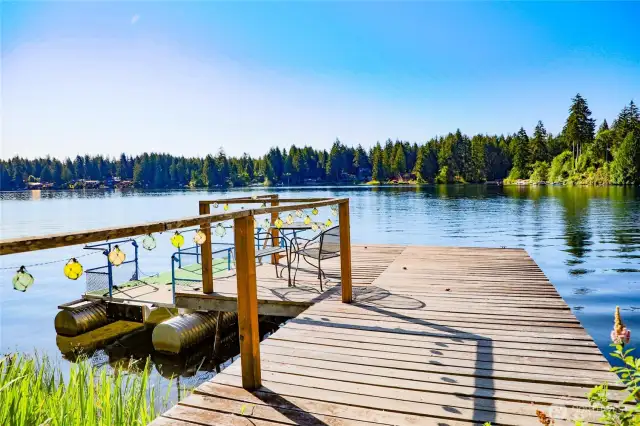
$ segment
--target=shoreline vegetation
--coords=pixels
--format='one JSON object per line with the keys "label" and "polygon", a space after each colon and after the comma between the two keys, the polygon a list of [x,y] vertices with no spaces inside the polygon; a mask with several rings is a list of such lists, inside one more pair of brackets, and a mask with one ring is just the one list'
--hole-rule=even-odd
{"label": "shoreline vegetation", "polygon": [[496,135],[478,134],[470,137],[459,131],[436,137],[422,144],[388,139],[383,145],[379,142],[366,151],[361,145],[350,148],[337,139],[329,151],[292,145],[289,149],[271,148],[265,155],[255,158],[245,154],[240,157],[228,157],[221,148],[216,155],[208,155],[204,158],[190,158],[160,153],[146,153],[133,157],[122,153],[119,158],[85,155],[61,160],[48,158],[29,159],[18,157],[0,161],[0,190],[101,188],[128,187],[155,189],[180,188],[215,188],[261,186],[292,186],[346,184],[387,184],[462,183],[601,185],[640,185],[640,112],[633,101],[626,105],[610,125],[605,118],[597,128],[585,98],[578,94],[572,99],[563,130],[557,136],[547,132],[542,121],[538,122],[530,136],[523,127],[517,133]]}
{"label": "shoreline vegetation", "polygon": [[135,367],[136,373],[126,372],[132,366],[125,366],[108,373],[106,369],[94,366],[89,360],[84,359],[72,364],[68,374],[63,374],[63,369],[45,356],[38,355],[12,354],[0,356],[0,425],[26,425],[113,426],[147,425],[162,412],[170,407],[168,395],[160,398],[150,378],[151,367],[148,363]]}

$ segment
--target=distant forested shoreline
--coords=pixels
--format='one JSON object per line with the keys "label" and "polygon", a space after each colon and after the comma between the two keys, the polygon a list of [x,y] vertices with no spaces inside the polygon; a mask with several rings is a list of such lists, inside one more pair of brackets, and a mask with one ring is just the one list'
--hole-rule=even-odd
{"label": "distant forested shoreline", "polygon": [[479,183],[490,181],[509,183],[555,183],[592,185],[625,184],[640,185],[640,112],[632,100],[610,124],[604,119],[597,128],[586,100],[578,93],[572,100],[563,130],[557,136],[547,132],[540,120],[529,135],[523,127],[513,134],[467,136],[459,131],[433,138],[425,143],[387,140],[384,144],[378,143],[366,151],[362,146],[348,147],[337,139],[329,151],[293,145],[288,149],[271,148],[265,155],[255,158],[246,154],[240,157],[228,157],[221,148],[216,155],[208,155],[204,158],[190,158],[159,153],[146,153],[135,156],[122,155],[118,158],[86,155],[63,159],[45,158],[29,159],[18,157],[0,161],[0,190],[18,190],[40,188],[62,189],[118,186],[160,189],[164,188],[237,187],[253,185],[294,185],[334,183]]}

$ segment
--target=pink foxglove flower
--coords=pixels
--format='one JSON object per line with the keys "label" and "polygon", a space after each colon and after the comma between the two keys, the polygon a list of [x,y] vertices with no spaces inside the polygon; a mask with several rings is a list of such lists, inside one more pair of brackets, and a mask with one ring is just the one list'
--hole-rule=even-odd
{"label": "pink foxglove flower", "polygon": [[631,331],[625,327],[621,319],[619,307],[616,307],[614,319],[614,327],[611,333],[611,339],[614,344],[621,345],[625,345],[629,343],[631,335]]}

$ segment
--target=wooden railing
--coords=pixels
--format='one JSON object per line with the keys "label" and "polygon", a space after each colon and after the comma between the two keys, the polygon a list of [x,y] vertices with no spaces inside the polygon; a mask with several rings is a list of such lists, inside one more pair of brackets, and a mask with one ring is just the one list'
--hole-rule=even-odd
{"label": "wooden railing", "polygon": [[[179,229],[188,227],[199,226],[207,237],[207,243],[202,245],[203,292],[212,294],[214,287],[212,269],[211,246],[211,224],[228,220],[234,220],[234,239],[236,255],[237,303],[243,388],[250,390],[256,389],[261,385],[257,288],[254,237],[254,216],[262,214],[271,214],[272,224],[281,212],[321,207],[335,204],[339,206],[341,285],[342,303],[352,303],[351,245],[350,240],[349,198],[280,198],[276,195],[263,195],[256,198],[242,197],[227,199],[201,201],[199,205],[200,215],[173,220],[147,223],[129,226],[0,240],[0,255],[6,255],[111,240]],[[268,200],[269,206],[222,213],[211,214],[210,207],[213,203],[240,204],[266,203]]]}

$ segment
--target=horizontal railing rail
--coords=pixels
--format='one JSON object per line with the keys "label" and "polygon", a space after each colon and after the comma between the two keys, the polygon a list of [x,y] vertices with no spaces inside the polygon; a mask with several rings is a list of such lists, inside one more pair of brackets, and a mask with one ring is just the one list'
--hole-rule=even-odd
{"label": "horizontal railing rail", "polygon": [[[310,202],[235,211],[231,212],[201,215],[172,220],[152,222],[134,225],[45,235],[41,236],[31,236],[0,240],[0,256],[47,249],[118,239],[197,226],[207,225],[213,223],[270,213],[278,213],[316,207],[321,207],[336,204],[342,204],[348,202],[348,198],[340,198]],[[259,200],[247,199],[244,203],[259,202]]]}

